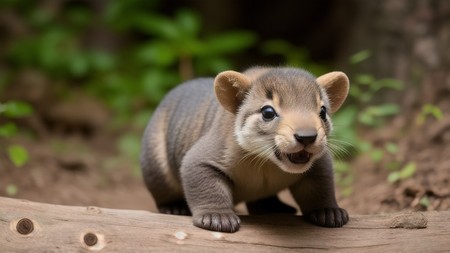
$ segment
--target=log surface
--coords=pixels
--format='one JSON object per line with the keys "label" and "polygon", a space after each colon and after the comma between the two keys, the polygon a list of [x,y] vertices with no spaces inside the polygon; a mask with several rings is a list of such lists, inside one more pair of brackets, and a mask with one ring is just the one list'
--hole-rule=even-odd
{"label": "log surface", "polygon": [[241,230],[233,234],[211,232],[194,227],[190,217],[156,214],[145,211],[108,209],[104,208],[54,205],[0,197],[0,252],[197,252],[288,252],[297,251],[308,252],[312,251],[355,252],[450,252],[450,211],[414,213],[400,213],[380,215],[352,215],[349,223],[342,228],[321,228],[306,223],[301,216],[285,215],[255,216],[242,216]]}

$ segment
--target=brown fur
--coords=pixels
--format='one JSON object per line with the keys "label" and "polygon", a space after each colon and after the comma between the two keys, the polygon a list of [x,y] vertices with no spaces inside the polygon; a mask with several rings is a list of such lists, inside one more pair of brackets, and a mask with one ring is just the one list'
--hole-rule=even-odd
{"label": "brown fur", "polygon": [[[291,68],[268,68],[256,67],[241,73],[233,71],[222,72],[214,79],[198,79],[185,83],[169,93],[156,110],[144,133],[141,158],[144,179],[161,212],[176,214],[192,213],[194,225],[211,230],[234,233],[239,227],[239,217],[232,211],[235,204],[242,201],[250,202],[271,198],[282,189],[289,188],[306,219],[318,225],[332,227],[341,226],[348,221],[347,212],[337,206],[334,194],[332,159],[327,146],[327,137],[332,129],[331,119],[328,114],[324,120],[319,116],[323,106],[334,113],[342,104],[348,92],[348,79],[342,72],[332,72],[317,78],[302,70]],[[277,116],[269,121],[262,118],[262,108],[269,106],[276,111]],[[309,136],[315,136],[311,144],[302,143]]]}

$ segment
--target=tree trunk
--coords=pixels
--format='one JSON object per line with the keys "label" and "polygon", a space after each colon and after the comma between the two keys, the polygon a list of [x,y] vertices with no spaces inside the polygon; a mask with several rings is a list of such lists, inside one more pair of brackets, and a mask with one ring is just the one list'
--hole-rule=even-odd
{"label": "tree trunk", "polygon": [[404,96],[398,102],[402,103],[403,107],[417,109],[427,102],[438,106],[444,111],[450,111],[450,102],[448,98],[450,94],[450,1],[444,0],[391,0],[373,1],[355,0],[358,4],[353,34],[348,38],[348,42],[342,50],[341,62],[346,61],[347,56],[359,50],[369,49],[372,53],[371,59],[364,63],[363,68],[367,72],[372,73],[379,77],[392,77],[403,81],[405,85]]}

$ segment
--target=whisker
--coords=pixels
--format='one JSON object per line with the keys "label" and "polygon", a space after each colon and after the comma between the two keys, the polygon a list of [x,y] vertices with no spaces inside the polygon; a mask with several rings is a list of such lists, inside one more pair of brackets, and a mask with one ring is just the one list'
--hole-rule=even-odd
{"label": "whisker", "polygon": [[351,157],[352,153],[353,148],[354,149],[352,144],[347,142],[334,139],[329,139],[327,146],[330,150],[333,155],[337,158],[343,160],[347,158]]}
{"label": "whisker", "polygon": [[[258,144],[256,149],[246,153],[240,160],[239,162],[244,162],[244,161],[255,165],[255,166],[258,170],[260,172],[264,164],[270,159],[270,155],[276,150],[276,146],[267,142],[263,142],[257,141],[260,142],[255,144]],[[251,160],[247,160],[250,159],[251,157]]]}
{"label": "whisker", "polygon": [[349,142],[344,140],[332,138],[335,137],[331,135],[329,138],[329,141],[333,141],[331,142],[342,144],[347,146],[354,147],[354,145],[353,144]]}

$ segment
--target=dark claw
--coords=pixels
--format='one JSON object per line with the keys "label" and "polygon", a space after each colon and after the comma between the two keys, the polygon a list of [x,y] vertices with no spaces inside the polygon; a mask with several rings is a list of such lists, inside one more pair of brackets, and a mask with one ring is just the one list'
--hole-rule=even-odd
{"label": "dark claw", "polygon": [[305,215],[305,219],[311,223],[312,223],[319,226],[328,227],[341,227],[346,224],[349,220],[349,218],[348,214],[346,210],[341,208],[325,208],[323,209],[315,210]]}
{"label": "dark claw", "polygon": [[207,213],[199,215],[194,216],[193,221],[195,226],[208,230],[231,233],[236,232],[239,228],[240,224],[240,220],[238,216],[234,213]]}

